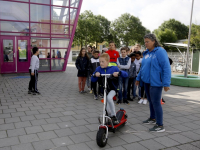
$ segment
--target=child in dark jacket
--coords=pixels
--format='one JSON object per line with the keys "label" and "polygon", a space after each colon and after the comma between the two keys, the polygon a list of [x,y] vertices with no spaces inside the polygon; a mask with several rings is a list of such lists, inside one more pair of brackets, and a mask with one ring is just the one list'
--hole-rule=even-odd
{"label": "child in dark jacket", "polygon": [[[135,53],[131,53],[129,56],[131,59],[131,65],[129,71],[129,76],[128,87],[127,96],[127,100],[133,101],[135,99],[136,95],[136,90],[134,84],[135,86],[136,76],[136,64],[134,63],[135,59]],[[130,97],[130,91],[132,92],[133,98]]]}
{"label": "child in dark jacket", "polygon": [[[100,66],[99,59],[99,51],[95,50],[94,52],[93,50],[93,56],[90,60],[90,75],[94,74],[92,73],[95,72],[96,68]],[[91,87],[93,91],[94,95],[94,99],[97,100],[98,98],[96,89],[97,85],[97,82],[91,82]],[[98,85],[98,93],[100,96],[100,85]]]}
{"label": "child in dark jacket", "polygon": [[87,93],[84,91],[85,85],[85,83],[87,78],[89,67],[89,59],[86,52],[85,48],[82,48],[80,51],[78,58],[77,56],[76,65],[75,63],[77,70],[78,68],[78,75],[77,73],[78,79],[79,89],[79,93]]}
{"label": "child in dark jacket", "polygon": [[[120,71],[117,66],[108,66],[110,59],[109,55],[105,53],[106,54],[102,54],[99,59],[100,61],[100,66],[96,68],[95,72],[92,74],[96,76],[95,77],[93,76],[92,75],[91,82],[97,82],[98,78],[101,80],[100,75],[103,74],[111,74],[115,77],[121,76],[122,77],[128,77],[128,73],[124,71]],[[113,98],[116,94],[117,89],[118,85],[118,80],[112,79],[113,78],[108,78],[107,83],[108,84],[107,91],[107,99],[106,97],[107,102],[106,109],[108,114],[112,119],[114,123],[114,124],[118,124],[119,122],[117,118],[116,119],[115,106],[113,100]]]}

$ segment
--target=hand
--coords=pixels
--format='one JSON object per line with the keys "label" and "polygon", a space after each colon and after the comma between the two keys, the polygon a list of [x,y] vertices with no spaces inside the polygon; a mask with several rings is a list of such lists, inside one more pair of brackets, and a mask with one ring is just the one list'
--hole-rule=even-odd
{"label": "hand", "polygon": [[34,73],[31,73],[32,76],[34,76]]}
{"label": "hand", "polygon": [[137,86],[141,83],[138,81],[136,81],[135,84]]}
{"label": "hand", "polygon": [[98,72],[96,72],[95,75],[96,77],[100,77],[100,73]]}
{"label": "hand", "polygon": [[120,72],[114,72],[113,75],[114,77],[118,77],[119,73]]}
{"label": "hand", "polygon": [[164,87],[164,91],[166,92],[170,90],[170,88],[168,87]]}

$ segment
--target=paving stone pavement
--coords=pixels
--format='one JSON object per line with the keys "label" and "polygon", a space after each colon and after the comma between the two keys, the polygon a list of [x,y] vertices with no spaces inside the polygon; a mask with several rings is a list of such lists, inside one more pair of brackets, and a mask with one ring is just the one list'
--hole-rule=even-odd
{"label": "paving stone pavement", "polygon": [[[172,86],[169,92],[163,92],[163,96],[166,102],[163,106],[164,118],[164,125],[167,131],[163,133],[151,133],[147,130],[153,126],[140,123],[149,117],[149,110],[148,105],[138,104],[137,101],[130,102],[130,105],[124,105],[116,106],[117,111],[121,106],[127,111],[128,117],[128,123],[122,128],[115,133],[109,132],[109,137],[108,142],[105,148],[99,148],[96,143],[96,136],[98,124],[98,116],[102,114],[102,103],[98,100],[94,100],[92,94],[78,94],[77,70],[73,65],[69,65],[65,72],[39,73],[38,89],[43,94],[34,96],[27,94],[27,90],[29,78],[12,78],[18,76],[15,74],[7,75],[0,75],[0,98],[1,102],[0,111],[0,150],[100,150],[144,150],[148,149],[153,150],[159,149],[176,150],[195,150],[200,149],[200,88],[191,88]],[[24,76],[28,76],[26,73]]]}

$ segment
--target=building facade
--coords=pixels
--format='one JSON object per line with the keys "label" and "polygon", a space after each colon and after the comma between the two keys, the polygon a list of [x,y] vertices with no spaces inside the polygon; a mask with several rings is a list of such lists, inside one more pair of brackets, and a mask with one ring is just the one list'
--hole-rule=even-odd
{"label": "building facade", "polygon": [[31,51],[33,47],[37,46],[40,51],[39,57],[40,61],[40,72],[59,71],[64,71],[66,67],[71,48],[81,6],[83,0],[0,0],[0,73],[15,73],[28,72],[29,67],[32,53]]}

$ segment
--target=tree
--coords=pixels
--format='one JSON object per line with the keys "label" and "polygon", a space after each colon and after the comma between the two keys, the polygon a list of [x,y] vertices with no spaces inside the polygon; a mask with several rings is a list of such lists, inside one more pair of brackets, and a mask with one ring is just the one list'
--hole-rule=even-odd
{"label": "tree", "polygon": [[189,28],[185,25],[178,21],[174,19],[169,19],[171,20],[166,21],[160,25],[158,29],[161,31],[165,31],[165,29],[169,29],[175,33],[177,37],[178,40],[185,39],[187,39],[188,35]]}
{"label": "tree", "polygon": [[76,30],[74,38],[73,45],[81,45],[82,48],[83,44],[86,48],[88,44],[93,43],[95,42],[93,36],[95,33],[95,31],[98,27],[99,22],[97,22],[92,12],[90,11],[86,11],[84,12],[79,16],[79,20],[78,21]]}
{"label": "tree", "polygon": [[139,18],[133,16],[127,13],[123,14],[111,24],[111,28],[110,31],[113,37],[115,37],[115,40],[121,41],[123,45],[129,46],[130,43],[134,43],[138,42],[139,43],[143,43],[143,38],[146,32],[146,30],[144,26],[142,26],[142,24],[139,19]]}
{"label": "tree", "polygon": [[191,33],[191,38],[190,42],[192,42],[189,44],[194,45],[195,45],[195,47],[199,49],[200,47],[200,25],[198,25],[192,24]]}
{"label": "tree", "polygon": [[164,31],[160,30],[162,31],[158,31],[157,36],[157,37],[162,45],[164,43],[167,42],[171,42],[172,43],[177,41],[177,37],[174,31],[173,31],[169,29],[165,29]]}

